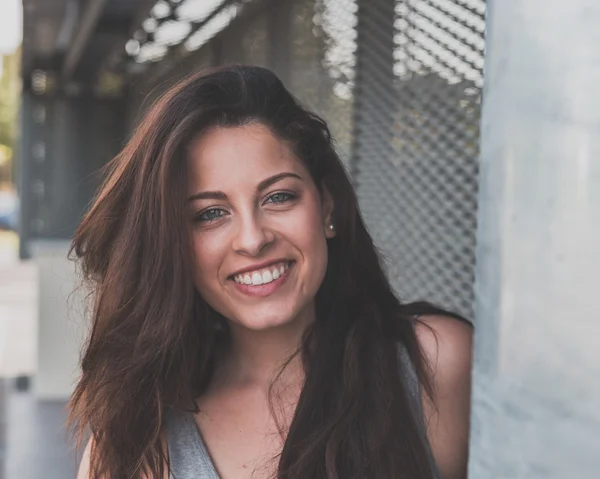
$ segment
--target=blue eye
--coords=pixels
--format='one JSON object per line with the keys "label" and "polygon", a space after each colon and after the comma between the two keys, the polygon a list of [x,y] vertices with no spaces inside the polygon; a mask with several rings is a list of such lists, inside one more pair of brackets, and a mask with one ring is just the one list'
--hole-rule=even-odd
{"label": "blue eye", "polygon": [[200,222],[207,222],[209,223],[218,219],[225,215],[225,211],[221,209],[217,208],[211,208],[201,213],[196,216],[196,220]]}
{"label": "blue eye", "polygon": [[291,200],[295,198],[296,196],[290,193],[284,192],[278,192],[268,197],[265,203],[281,204]]}

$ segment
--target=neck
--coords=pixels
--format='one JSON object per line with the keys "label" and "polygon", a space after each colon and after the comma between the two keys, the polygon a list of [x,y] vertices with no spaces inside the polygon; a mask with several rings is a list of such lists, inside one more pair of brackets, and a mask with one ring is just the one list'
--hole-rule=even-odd
{"label": "neck", "polygon": [[[304,312],[292,321],[280,326],[258,331],[248,329],[235,322],[230,322],[231,340],[231,347],[228,354],[223,360],[221,370],[219,374],[222,384],[239,387],[258,387],[267,390],[276,377],[278,385],[287,386],[300,382],[303,377],[303,370],[301,354],[293,355],[300,349],[303,334],[306,328],[314,318],[314,312],[312,306],[309,311]],[[285,364],[286,366],[281,375],[277,375]],[[290,363],[286,362],[294,356]]]}

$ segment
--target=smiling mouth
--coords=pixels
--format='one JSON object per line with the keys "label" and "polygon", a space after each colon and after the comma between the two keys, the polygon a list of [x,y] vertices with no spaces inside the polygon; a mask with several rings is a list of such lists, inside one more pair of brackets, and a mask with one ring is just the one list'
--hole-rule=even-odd
{"label": "smiling mouth", "polygon": [[241,285],[254,286],[258,286],[268,284],[278,279],[285,274],[288,269],[294,265],[295,261],[281,261],[283,262],[276,263],[268,267],[234,275],[229,278]]}

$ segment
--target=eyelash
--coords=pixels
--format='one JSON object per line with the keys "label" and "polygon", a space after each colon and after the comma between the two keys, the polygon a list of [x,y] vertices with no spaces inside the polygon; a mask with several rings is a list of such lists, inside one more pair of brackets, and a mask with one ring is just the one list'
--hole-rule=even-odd
{"label": "eyelash", "polygon": [[[210,208],[197,214],[195,218],[197,222],[209,224],[217,220],[226,215],[226,211],[221,208]],[[263,204],[267,204],[269,203],[276,204],[282,204],[293,200],[297,197],[295,194],[287,192],[276,192],[268,197]],[[224,213],[212,218],[205,218],[205,215],[212,212],[220,212]],[[285,199],[278,201],[273,201],[273,197],[284,196]]]}
{"label": "eyelash", "polygon": [[293,194],[288,192],[277,192],[269,196],[265,202],[267,204],[268,200],[272,200],[273,198],[278,196],[282,196],[287,197],[283,200],[281,200],[277,202],[270,201],[274,204],[280,204],[285,203],[292,200],[296,198],[296,195]]}
{"label": "eyelash", "polygon": [[204,216],[212,212],[222,212],[225,210],[218,208],[211,208],[209,209],[204,211],[197,214],[195,218],[196,222],[208,223],[212,223],[212,222],[217,220],[223,216],[225,215],[223,214],[213,218],[204,218]]}

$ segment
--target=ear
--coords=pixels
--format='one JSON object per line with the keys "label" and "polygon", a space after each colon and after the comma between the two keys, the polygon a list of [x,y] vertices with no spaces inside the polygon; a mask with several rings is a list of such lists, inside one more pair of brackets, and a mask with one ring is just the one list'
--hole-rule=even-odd
{"label": "ear", "polygon": [[329,191],[324,184],[322,187],[322,210],[323,226],[325,231],[325,235],[327,239],[332,238],[336,236],[336,232],[334,220],[333,216],[334,208],[334,204],[333,199]]}

